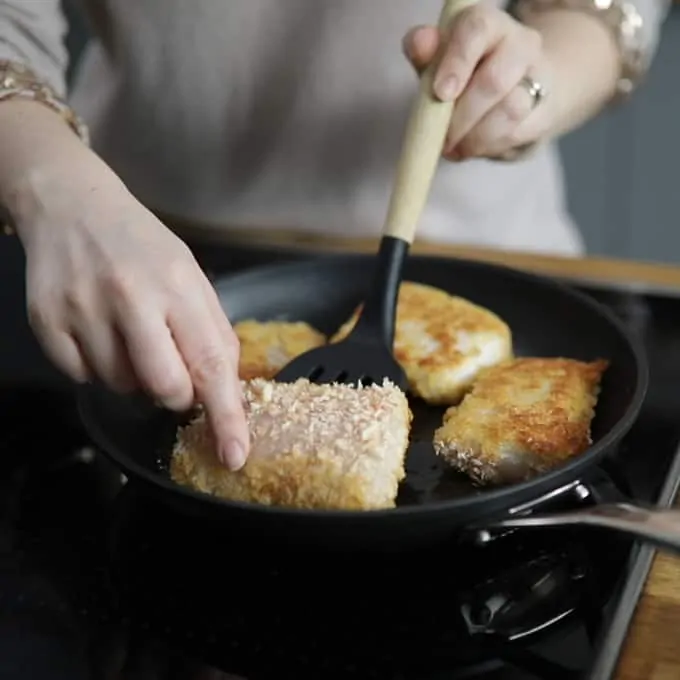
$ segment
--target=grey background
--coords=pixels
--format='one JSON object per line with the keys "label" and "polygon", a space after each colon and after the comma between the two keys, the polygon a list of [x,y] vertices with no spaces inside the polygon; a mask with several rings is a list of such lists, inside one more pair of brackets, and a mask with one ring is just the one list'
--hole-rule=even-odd
{"label": "grey background", "polygon": [[[660,48],[650,74],[632,101],[605,114],[562,140],[561,145],[566,171],[570,208],[584,234],[589,252],[600,255],[680,263],[680,187],[676,165],[680,155],[680,6],[674,6],[664,27]],[[64,1],[73,27],[67,39],[73,55],[78,54],[85,40],[85,27],[69,1]]]}
{"label": "grey background", "polygon": [[646,83],[626,105],[595,120],[563,140],[561,146],[566,168],[570,206],[586,238],[589,250],[596,254],[680,263],[680,189],[678,167],[680,156],[680,6],[672,9],[664,28],[660,48]]}

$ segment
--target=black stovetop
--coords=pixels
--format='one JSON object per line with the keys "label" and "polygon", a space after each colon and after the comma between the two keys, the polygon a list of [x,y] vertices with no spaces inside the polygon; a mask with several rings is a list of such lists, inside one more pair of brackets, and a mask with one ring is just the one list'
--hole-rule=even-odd
{"label": "black stovetop", "polygon": [[[0,392],[2,466],[0,470],[0,678],[152,680],[226,678],[225,671],[251,678],[336,678],[528,680],[607,680],[651,554],[625,539],[596,532],[556,531],[506,535],[482,547],[465,540],[436,553],[399,558],[361,555],[330,556],[269,549],[255,537],[246,545],[227,542],[220,528],[171,514],[125,480],[89,445],[76,418],[72,393],[35,384],[5,386]],[[670,472],[680,440],[680,354],[674,351],[680,341],[680,300],[611,291],[587,291],[617,311],[646,342],[651,362],[650,390],[642,414],[616,457],[585,485],[593,498],[616,499],[622,492],[645,502],[669,501],[677,468]],[[228,269],[259,263],[250,253],[233,254]],[[209,261],[208,269],[225,268]]]}

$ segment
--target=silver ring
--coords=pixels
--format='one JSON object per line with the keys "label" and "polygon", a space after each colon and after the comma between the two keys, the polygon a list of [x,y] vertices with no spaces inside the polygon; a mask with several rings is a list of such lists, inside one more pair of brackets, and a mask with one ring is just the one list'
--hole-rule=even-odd
{"label": "silver ring", "polygon": [[536,108],[543,100],[546,97],[547,93],[543,85],[539,82],[529,76],[524,76],[521,80],[519,84],[525,89],[532,99],[532,110]]}

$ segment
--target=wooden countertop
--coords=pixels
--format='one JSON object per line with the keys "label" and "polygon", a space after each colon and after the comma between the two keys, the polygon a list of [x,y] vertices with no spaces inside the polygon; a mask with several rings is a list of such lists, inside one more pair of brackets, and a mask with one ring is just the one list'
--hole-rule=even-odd
{"label": "wooden countertop", "polygon": [[[680,558],[656,555],[631,625],[613,680],[680,680]],[[489,261],[569,280],[596,283],[614,283],[635,289],[680,295],[680,267],[602,258],[580,258],[576,259],[469,247],[451,247],[419,242],[414,245],[412,252],[447,257],[460,257]],[[255,245],[326,252],[371,252],[378,242],[374,239],[333,239],[312,237],[294,232],[257,232],[257,237],[251,232],[241,229],[226,230],[198,229],[165,218],[166,222],[185,235],[199,237],[203,240],[244,245]]]}
{"label": "wooden countertop", "polygon": [[[613,680],[680,680],[680,558],[664,555],[656,556],[630,628],[618,666]],[[680,505],[676,499],[676,507]]]}
{"label": "wooden countertop", "polygon": [[[494,262],[546,275],[595,284],[615,283],[633,290],[657,291],[680,295],[680,266],[602,258],[569,258],[522,252],[514,252],[467,246],[446,246],[417,240],[412,247],[412,253],[442,257],[457,257]],[[368,238],[333,238],[310,235],[291,230],[282,231],[250,230],[244,228],[200,227],[175,218],[159,214],[162,220],[181,235],[201,242],[225,245],[276,247],[281,249],[322,252],[374,252],[379,240]]]}

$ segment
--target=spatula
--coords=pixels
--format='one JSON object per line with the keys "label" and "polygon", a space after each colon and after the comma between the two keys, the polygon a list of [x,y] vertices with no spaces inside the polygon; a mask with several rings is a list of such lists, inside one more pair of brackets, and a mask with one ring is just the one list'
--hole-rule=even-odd
{"label": "spatula", "polygon": [[[452,103],[437,101],[432,94],[433,70],[441,57],[437,56],[421,76],[419,91],[409,118],[378,252],[371,286],[364,301],[360,315],[352,331],[344,340],[306,352],[290,362],[276,376],[277,381],[290,382],[303,377],[318,383],[372,384],[388,379],[402,389],[406,389],[406,377],[393,355],[397,300],[403,266],[415,233],[443,147],[453,107]],[[447,0],[444,4],[439,21],[439,29],[446,29],[455,15],[463,8],[474,3],[470,0]]]}

